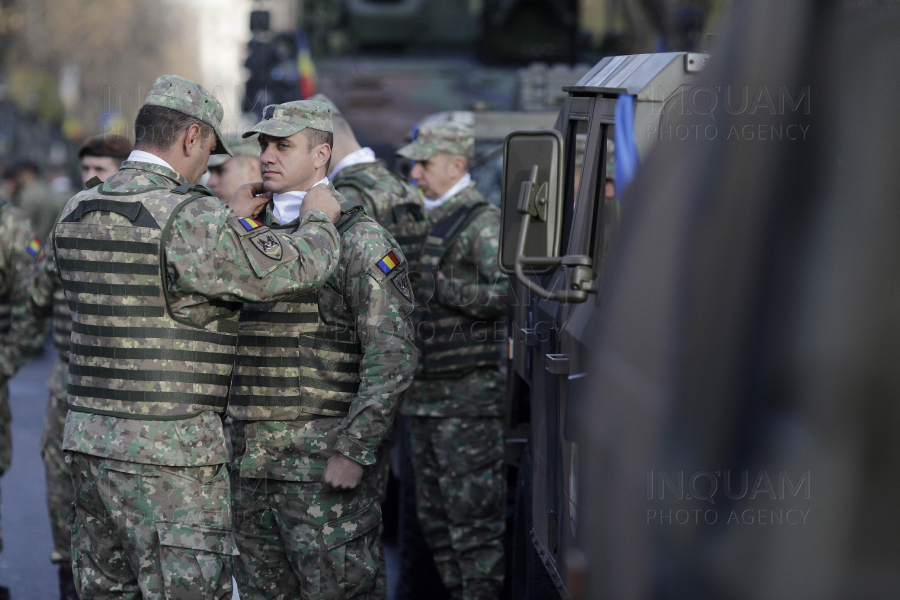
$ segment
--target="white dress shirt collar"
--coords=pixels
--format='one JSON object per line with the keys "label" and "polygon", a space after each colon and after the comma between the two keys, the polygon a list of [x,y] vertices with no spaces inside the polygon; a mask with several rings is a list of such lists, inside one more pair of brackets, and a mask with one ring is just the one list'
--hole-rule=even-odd
{"label": "white dress shirt collar", "polygon": [[132,150],[126,161],[134,161],[154,164],[163,166],[175,172],[175,170],[167,161],[149,152],[138,150]]}
{"label": "white dress shirt collar", "polygon": [[329,173],[328,177],[332,179],[343,169],[352,165],[376,162],[376,156],[373,150],[368,147],[364,147],[350,153],[345,156]]}
{"label": "white dress shirt collar", "polygon": [[[291,191],[284,193],[274,193],[273,198],[274,208],[273,215],[278,222],[283,225],[290,223],[298,218],[300,214],[303,201],[307,193],[306,191]],[[329,177],[325,177],[312,186],[312,188],[322,184],[329,185]]]}
{"label": "white dress shirt collar", "polygon": [[455,195],[470,185],[471,181],[471,177],[469,173],[466,173],[462,178],[441,196],[438,199],[432,200],[427,197],[423,199],[426,209],[430,211],[440,206]]}

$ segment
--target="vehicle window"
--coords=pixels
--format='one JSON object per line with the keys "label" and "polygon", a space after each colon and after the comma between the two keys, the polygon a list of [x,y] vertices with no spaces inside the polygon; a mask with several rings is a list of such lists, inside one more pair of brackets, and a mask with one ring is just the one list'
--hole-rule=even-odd
{"label": "vehicle window", "polygon": [[603,157],[604,163],[601,165],[605,174],[605,183],[601,191],[602,210],[599,215],[600,219],[597,225],[601,232],[601,243],[594,253],[595,264],[601,269],[608,254],[618,226],[621,211],[615,188],[614,127],[609,125],[606,135],[607,135],[606,151]]}
{"label": "vehicle window", "polygon": [[571,180],[573,184],[571,192],[570,199],[573,205],[577,200],[581,181],[584,170],[584,159],[587,139],[588,121],[581,120],[579,121],[573,121],[574,139],[569,143],[574,143],[574,148],[571,149],[572,162],[574,170],[573,176]]}

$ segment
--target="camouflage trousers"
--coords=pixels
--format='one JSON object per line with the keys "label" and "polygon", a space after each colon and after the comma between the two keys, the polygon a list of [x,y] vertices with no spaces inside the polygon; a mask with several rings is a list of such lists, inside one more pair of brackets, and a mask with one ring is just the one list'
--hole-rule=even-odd
{"label": "camouflage trousers", "polygon": [[386,573],[380,543],[381,510],[377,501],[374,476],[365,477],[357,489],[340,491],[327,489],[320,482],[300,482],[243,478],[233,473],[232,484],[235,537],[241,555],[235,560],[235,575],[242,600],[318,600],[351,599],[381,600],[386,598]]}
{"label": "camouflage trousers", "polygon": [[40,446],[45,471],[47,504],[50,519],[53,547],[50,558],[53,563],[71,562],[71,527],[69,523],[74,497],[70,468],[65,460],[65,455],[62,449],[64,428],[68,410],[65,386],[68,370],[68,363],[58,359],[53,367],[47,385],[50,395],[41,435]]}
{"label": "camouflage trousers", "polygon": [[499,417],[410,417],[410,437],[416,488],[416,512],[442,580],[453,597],[469,600],[494,600],[499,597],[503,582],[504,566],[503,536],[505,528],[505,495],[503,425]]}
{"label": "camouflage trousers", "polygon": [[[0,476],[11,466],[12,452],[11,421],[12,416],[9,405],[9,392],[6,378],[0,377]],[[0,531],[0,552],[3,547],[2,538],[2,531]]]}
{"label": "camouflage trousers", "polygon": [[224,600],[232,598],[232,556],[236,554],[231,531],[230,496],[228,474],[224,464],[196,467],[174,467],[133,463],[96,457],[76,452],[68,452],[75,494],[75,508],[72,520],[72,560],[76,588],[81,599],[154,600],[171,599],[182,600],[207,599]]}

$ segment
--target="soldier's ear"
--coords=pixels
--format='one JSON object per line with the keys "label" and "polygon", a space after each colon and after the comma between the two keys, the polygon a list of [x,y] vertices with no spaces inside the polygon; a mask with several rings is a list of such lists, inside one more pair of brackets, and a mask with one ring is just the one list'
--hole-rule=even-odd
{"label": "soldier's ear", "polygon": [[186,129],[182,141],[182,149],[185,156],[191,156],[193,152],[197,151],[202,144],[202,130],[200,126],[196,124],[192,124]]}
{"label": "soldier's ear", "polygon": [[453,170],[453,176],[456,178],[462,177],[467,171],[467,164],[468,162],[466,158],[460,155],[452,155],[450,162]]}
{"label": "soldier's ear", "polygon": [[331,145],[325,144],[320,144],[314,149],[315,157],[314,165],[316,169],[325,167],[330,159],[332,151]]}

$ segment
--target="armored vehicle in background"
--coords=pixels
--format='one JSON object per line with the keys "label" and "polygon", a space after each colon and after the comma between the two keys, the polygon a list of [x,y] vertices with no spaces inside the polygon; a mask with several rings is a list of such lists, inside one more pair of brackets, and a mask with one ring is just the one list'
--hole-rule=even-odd
{"label": "armored vehicle in background", "polygon": [[554,128],[511,132],[504,143],[501,251],[501,268],[512,277],[508,348],[508,459],[519,467],[510,574],[513,598],[569,598],[571,588],[579,588],[582,573],[569,559],[579,517],[577,464],[580,456],[574,439],[576,404],[591,401],[591,391],[582,386],[587,367],[595,361],[596,333],[585,326],[601,308],[605,261],[610,238],[615,234],[618,212],[605,187],[614,174],[607,173],[609,140],[616,137],[617,183],[623,184],[629,168],[645,157],[660,136],[668,135],[670,117],[703,105],[692,87],[706,60],[706,54],[665,53],[609,57],[599,62],[577,84],[563,88],[567,96]]}

